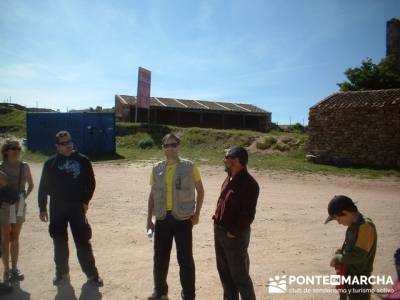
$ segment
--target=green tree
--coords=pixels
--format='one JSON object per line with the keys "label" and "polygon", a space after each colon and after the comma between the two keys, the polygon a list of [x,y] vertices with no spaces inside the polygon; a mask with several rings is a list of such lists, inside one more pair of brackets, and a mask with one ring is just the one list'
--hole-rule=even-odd
{"label": "green tree", "polygon": [[348,79],[349,80],[338,84],[341,91],[349,91],[372,90],[400,88],[400,60],[395,58],[394,56],[389,56],[383,59],[377,64],[373,63],[372,59],[368,58],[362,62],[361,67],[355,68],[349,68],[344,72]]}

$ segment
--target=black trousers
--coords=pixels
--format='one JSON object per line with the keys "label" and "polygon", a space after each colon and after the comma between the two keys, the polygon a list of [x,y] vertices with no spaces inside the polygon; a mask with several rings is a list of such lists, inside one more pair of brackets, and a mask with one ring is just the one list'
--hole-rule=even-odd
{"label": "black trousers", "polygon": [[159,296],[168,294],[167,278],[173,239],[175,239],[177,258],[180,269],[180,280],[182,288],[182,299],[189,300],[195,299],[195,267],[192,249],[192,223],[190,219],[182,221],[177,220],[168,212],[166,218],[163,220],[157,220],[155,225],[154,248],[154,267],[153,271],[155,287],[155,291]]}
{"label": "black trousers", "polygon": [[227,238],[227,233],[224,229],[217,225],[214,225],[214,234],[217,268],[223,288],[223,300],[238,300],[240,295],[242,300],[256,300],[253,284],[249,274],[249,267],[250,263],[247,249],[250,241],[250,228],[238,233],[234,239]]}
{"label": "black trousers", "polygon": [[86,275],[88,277],[98,276],[98,272],[96,267],[90,240],[92,236],[92,232],[83,209],[83,206],[81,202],[74,202],[58,201],[55,199],[51,199],[50,204],[50,218],[49,231],[50,235],[53,239],[54,247],[54,259],[56,267],[56,275],[58,276],[70,273],[68,261],[69,257],[68,238],[67,227],[69,223],[77,251],[78,260],[83,271]]}

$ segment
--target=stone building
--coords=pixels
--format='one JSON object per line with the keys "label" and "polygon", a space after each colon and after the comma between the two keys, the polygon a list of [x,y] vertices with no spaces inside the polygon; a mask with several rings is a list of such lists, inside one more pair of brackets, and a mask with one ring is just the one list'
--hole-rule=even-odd
{"label": "stone building", "polygon": [[316,161],[338,165],[347,165],[400,168],[400,89],[341,92],[333,94],[310,108],[309,119],[309,153],[316,156]]}
{"label": "stone building", "polygon": [[[163,124],[180,126],[185,127],[199,127],[229,129],[227,128],[248,129],[262,131],[268,131],[271,127],[271,113],[253,105],[199,100],[193,100],[170,98],[150,97],[150,110],[138,108],[138,122],[147,122],[157,124]],[[119,95],[115,95],[115,108],[116,118],[121,121],[130,122],[135,120],[136,96]]]}

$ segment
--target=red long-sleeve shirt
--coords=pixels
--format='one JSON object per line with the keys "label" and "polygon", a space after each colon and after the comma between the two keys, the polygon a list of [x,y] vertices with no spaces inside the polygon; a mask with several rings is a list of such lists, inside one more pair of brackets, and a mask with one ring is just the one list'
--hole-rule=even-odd
{"label": "red long-sleeve shirt", "polygon": [[233,234],[249,228],[254,219],[256,210],[257,201],[259,193],[259,186],[255,179],[248,173],[247,169],[244,169],[231,179],[229,175],[222,185],[221,191],[214,216],[213,215],[214,222]]}

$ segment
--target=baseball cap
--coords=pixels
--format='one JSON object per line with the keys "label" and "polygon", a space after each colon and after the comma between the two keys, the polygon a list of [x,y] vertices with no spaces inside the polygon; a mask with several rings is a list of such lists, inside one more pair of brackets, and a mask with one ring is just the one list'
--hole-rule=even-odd
{"label": "baseball cap", "polygon": [[328,217],[325,221],[324,223],[326,224],[331,221],[334,220],[335,215],[339,214],[340,213],[345,210],[348,211],[352,211],[357,210],[357,207],[351,198],[348,197],[343,195],[335,195],[330,201],[328,205],[328,212],[329,216]]}
{"label": "baseball cap", "polygon": [[226,152],[225,156],[227,157],[238,158],[242,166],[246,166],[248,162],[248,154],[246,149],[242,147],[236,146],[231,148]]}

